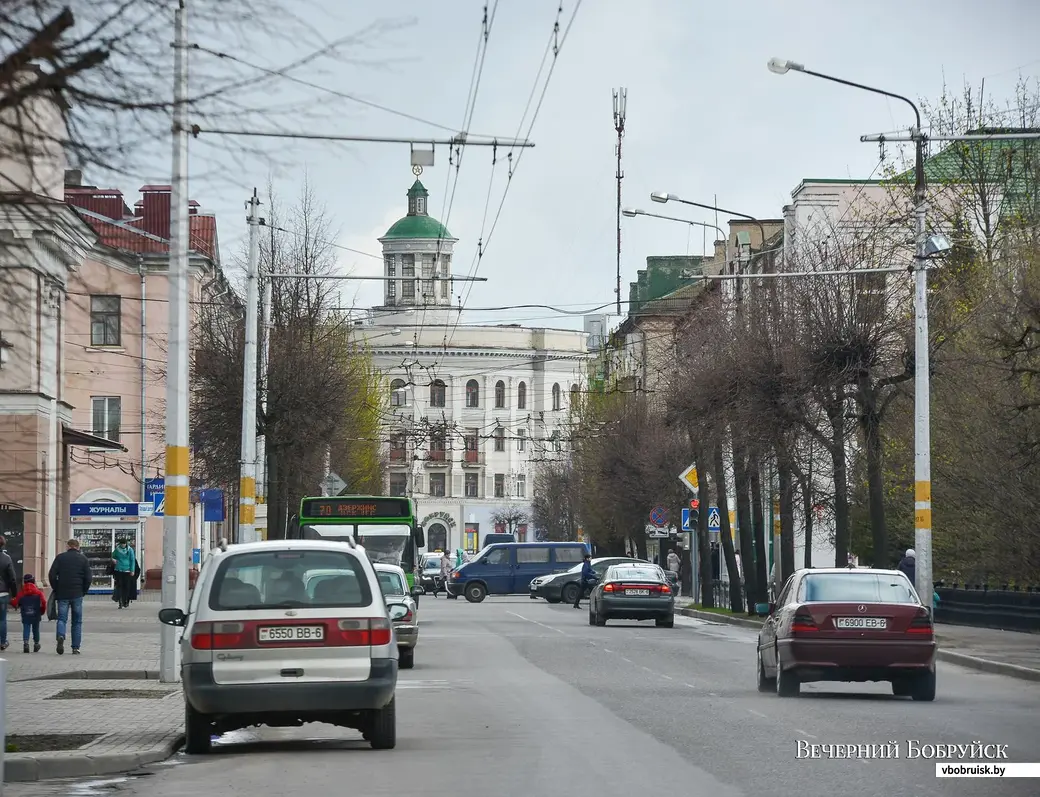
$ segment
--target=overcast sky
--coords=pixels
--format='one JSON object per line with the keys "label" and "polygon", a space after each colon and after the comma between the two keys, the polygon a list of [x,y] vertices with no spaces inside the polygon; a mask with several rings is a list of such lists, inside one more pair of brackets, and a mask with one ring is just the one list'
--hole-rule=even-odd
{"label": "overcast sky", "polygon": [[[624,204],[684,216],[678,208],[650,207],[649,192],[664,190],[765,218],[778,216],[798,181],[808,177],[868,177],[878,164],[878,146],[858,142],[860,134],[906,129],[914,119],[906,105],[794,73],[778,77],[765,68],[768,58],[780,55],[815,69],[918,98],[937,98],[943,86],[985,82],[987,96],[1010,100],[1017,79],[1040,75],[1040,3],[1035,0],[950,0],[850,2],[828,1],[584,0],[557,62],[531,136],[536,145],[518,163],[498,224],[487,238],[506,185],[504,150],[493,173],[491,149],[466,150],[450,214],[444,189],[455,179],[444,147],[421,178],[430,192],[430,210],[458,237],[454,273],[471,273],[482,231],[487,245],[478,273],[490,281],[474,287],[468,307],[547,303],[573,310],[613,303],[615,279],[615,199],[612,88],[624,86],[628,93],[624,164]],[[454,129],[461,129],[485,5],[481,0],[440,0],[424,3],[397,0],[312,0],[307,12],[330,40],[382,19],[402,24],[368,42],[362,63],[298,76]],[[339,244],[378,255],[378,237],[406,211],[405,193],[413,180],[407,145],[364,144],[346,145],[280,141],[276,187],[284,196],[297,193],[304,170],[334,219]],[[500,0],[491,30],[470,132],[508,137],[515,136],[555,21],[560,0]],[[223,255],[230,262],[245,233],[243,203],[255,185],[264,188],[271,165],[259,159],[239,173],[193,180],[191,195],[218,215]],[[700,253],[705,240],[682,225],[647,219],[625,219],[623,226],[623,296],[648,255]],[[311,91],[317,102],[339,103],[343,116],[324,120],[314,132],[393,136],[448,136],[449,132]],[[540,310],[473,313],[468,319],[568,327],[581,321]],[[381,274],[382,261],[342,251],[341,267],[359,274]],[[244,54],[274,68],[295,55],[288,45],[284,51]],[[359,305],[378,303],[382,284],[367,282],[355,293]],[[564,0],[561,27],[571,18],[575,0]],[[712,220],[689,207],[688,219]],[[169,174],[160,161],[152,181]],[[301,90],[287,83],[281,90],[290,97]]]}

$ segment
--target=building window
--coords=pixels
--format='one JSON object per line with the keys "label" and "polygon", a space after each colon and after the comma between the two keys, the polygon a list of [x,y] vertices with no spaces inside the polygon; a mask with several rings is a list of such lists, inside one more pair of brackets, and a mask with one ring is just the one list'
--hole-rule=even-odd
{"label": "building window", "polygon": [[505,452],[505,432],[503,428],[499,427],[494,431],[494,450],[497,452]]}
{"label": "building window", "polygon": [[413,254],[406,254],[402,256],[402,298],[407,299],[415,299],[415,263]]}
{"label": "building window", "polygon": [[570,409],[576,409],[579,402],[580,392],[577,384],[572,384],[570,388],[570,393],[569,397],[570,403]]}
{"label": "building window", "polygon": [[555,383],[552,388],[552,411],[558,411],[561,409],[561,390],[559,384]]}
{"label": "building window", "polygon": [[95,436],[118,442],[120,438],[121,408],[121,397],[91,397],[92,411],[92,432]]}
{"label": "building window", "polygon": [[466,408],[475,408],[479,407],[479,397],[480,391],[478,382],[472,379],[467,382],[465,390],[466,394]]}
{"label": "building window", "polygon": [[470,498],[478,498],[478,473],[465,473],[465,497]]}
{"label": "building window", "polygon": [[465,461],[471,463],[477,463],[479,460],[479,433],[477,429],[468,429],[465,438]]}
{"label": "building window", "polygon": [[434,461],[442,462],[446,460],[446,445],[445,436],[443,431],[436,431],[430,433],[430,459]]}
{"label": "building window", "polygon": [[405,380],[400,379],[396,379],[391,382],[390,402],[391,406],[407,406],[407,393]]}
{"label": "building window", "polygon": [[448,278],[450,273],[450,256],[442,256],[441,260],[442,264],[440,276],[442,278],[440,291],[442,300],[450,298],[450,283]]}
{"label": "building window", "polygon": [[389,496],[407,496],[408,474],[404,473],[391,473],[389,481]]}
{"label": "building window", "polygon": [[446,474],[442,473],[430,473],[429,495],[435,497],[444,497],[446,493]]}
{"label": "building window", "polygon": [[407,299],[414,300],[415,296],[415,284],[414,280],[404,280],[402,283],[402,299]]}
{"label": "building window", "polygon": [[517,389],[517,408],[522,410],[526,408],[527,388],[525,382],[519,382]]}
{"label": "building window", "polygon": [[551,438],[553,450],[558,453],[562,451],[562,445],[559,432],[558,431],[554,431]]}
{"label": "building window", "polygon": [[526,450],[526,429],[518,429],[516,433],[517,447],[517,451],[522,452]]}
{"label": "building window", "polygon": [[415,201],[415,210],[417,214],[425,214],[425,198],[421,197],[417,197]]}
{"label": "building window", "polygon": [[494,497],[499,498],[505,498],[505,475],[500,473],[494,475]]}
{"label": "building window", "polygon": [[526,498],[526,475],[521,474],[516,477],[516,498]]}
{"label": "building window", "polygon": [[494,405],[496,409],[505,409],[506,393],[506,389],[503,381],[499,380],[495,386],[495,396]]}
{"label": "building window", "polygon": [[119,346],[121,342],[121,297],[109,295],[92,295],[90,301],[91,346]]}
{"label": "building window", "polygon": [[445,408],[445,403],[446,387],[444,381],[437,379],[430,384],[430,407]]}
{"label": "building window", "polygon": [[395,433],[390,436],[389,458],[391,463],[404,463],[407,458],[407,448],[405,435],[400,433]]}

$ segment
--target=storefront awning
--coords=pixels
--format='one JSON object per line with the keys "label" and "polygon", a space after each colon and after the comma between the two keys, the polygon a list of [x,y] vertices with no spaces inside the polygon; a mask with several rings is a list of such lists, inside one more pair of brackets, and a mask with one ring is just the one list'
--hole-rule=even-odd
{"label": "storefront awning", "polygon": [[62,426],[62,439],[64,444],[95,448],[100,448],[128,453],[128,449],[120,443],[79,430],[74,429],[64,424]]}

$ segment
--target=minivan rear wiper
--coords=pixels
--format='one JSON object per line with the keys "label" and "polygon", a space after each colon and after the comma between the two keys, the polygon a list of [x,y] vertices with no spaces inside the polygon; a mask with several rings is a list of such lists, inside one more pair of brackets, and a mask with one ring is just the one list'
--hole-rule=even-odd
{"label": "minivan rear wiper", "polygon": [[234,606],[224,607],[225,610],[238,611],[247,611],[251,610],[299,608],[310,605],[300,601],[293,601],[289,600],[271,604],[265,603],[255,604],[251,604],[243,606]]}

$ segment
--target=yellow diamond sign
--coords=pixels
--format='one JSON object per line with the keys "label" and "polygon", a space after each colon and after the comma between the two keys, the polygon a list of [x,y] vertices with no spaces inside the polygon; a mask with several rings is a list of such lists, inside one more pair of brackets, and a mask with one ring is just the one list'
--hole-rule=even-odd
{"label": "yellow diamond sign", "polygon": [[699,488],[699,482],[696,464],[692,464],[679,475],[679,480],[692,492],[696,493]]}

